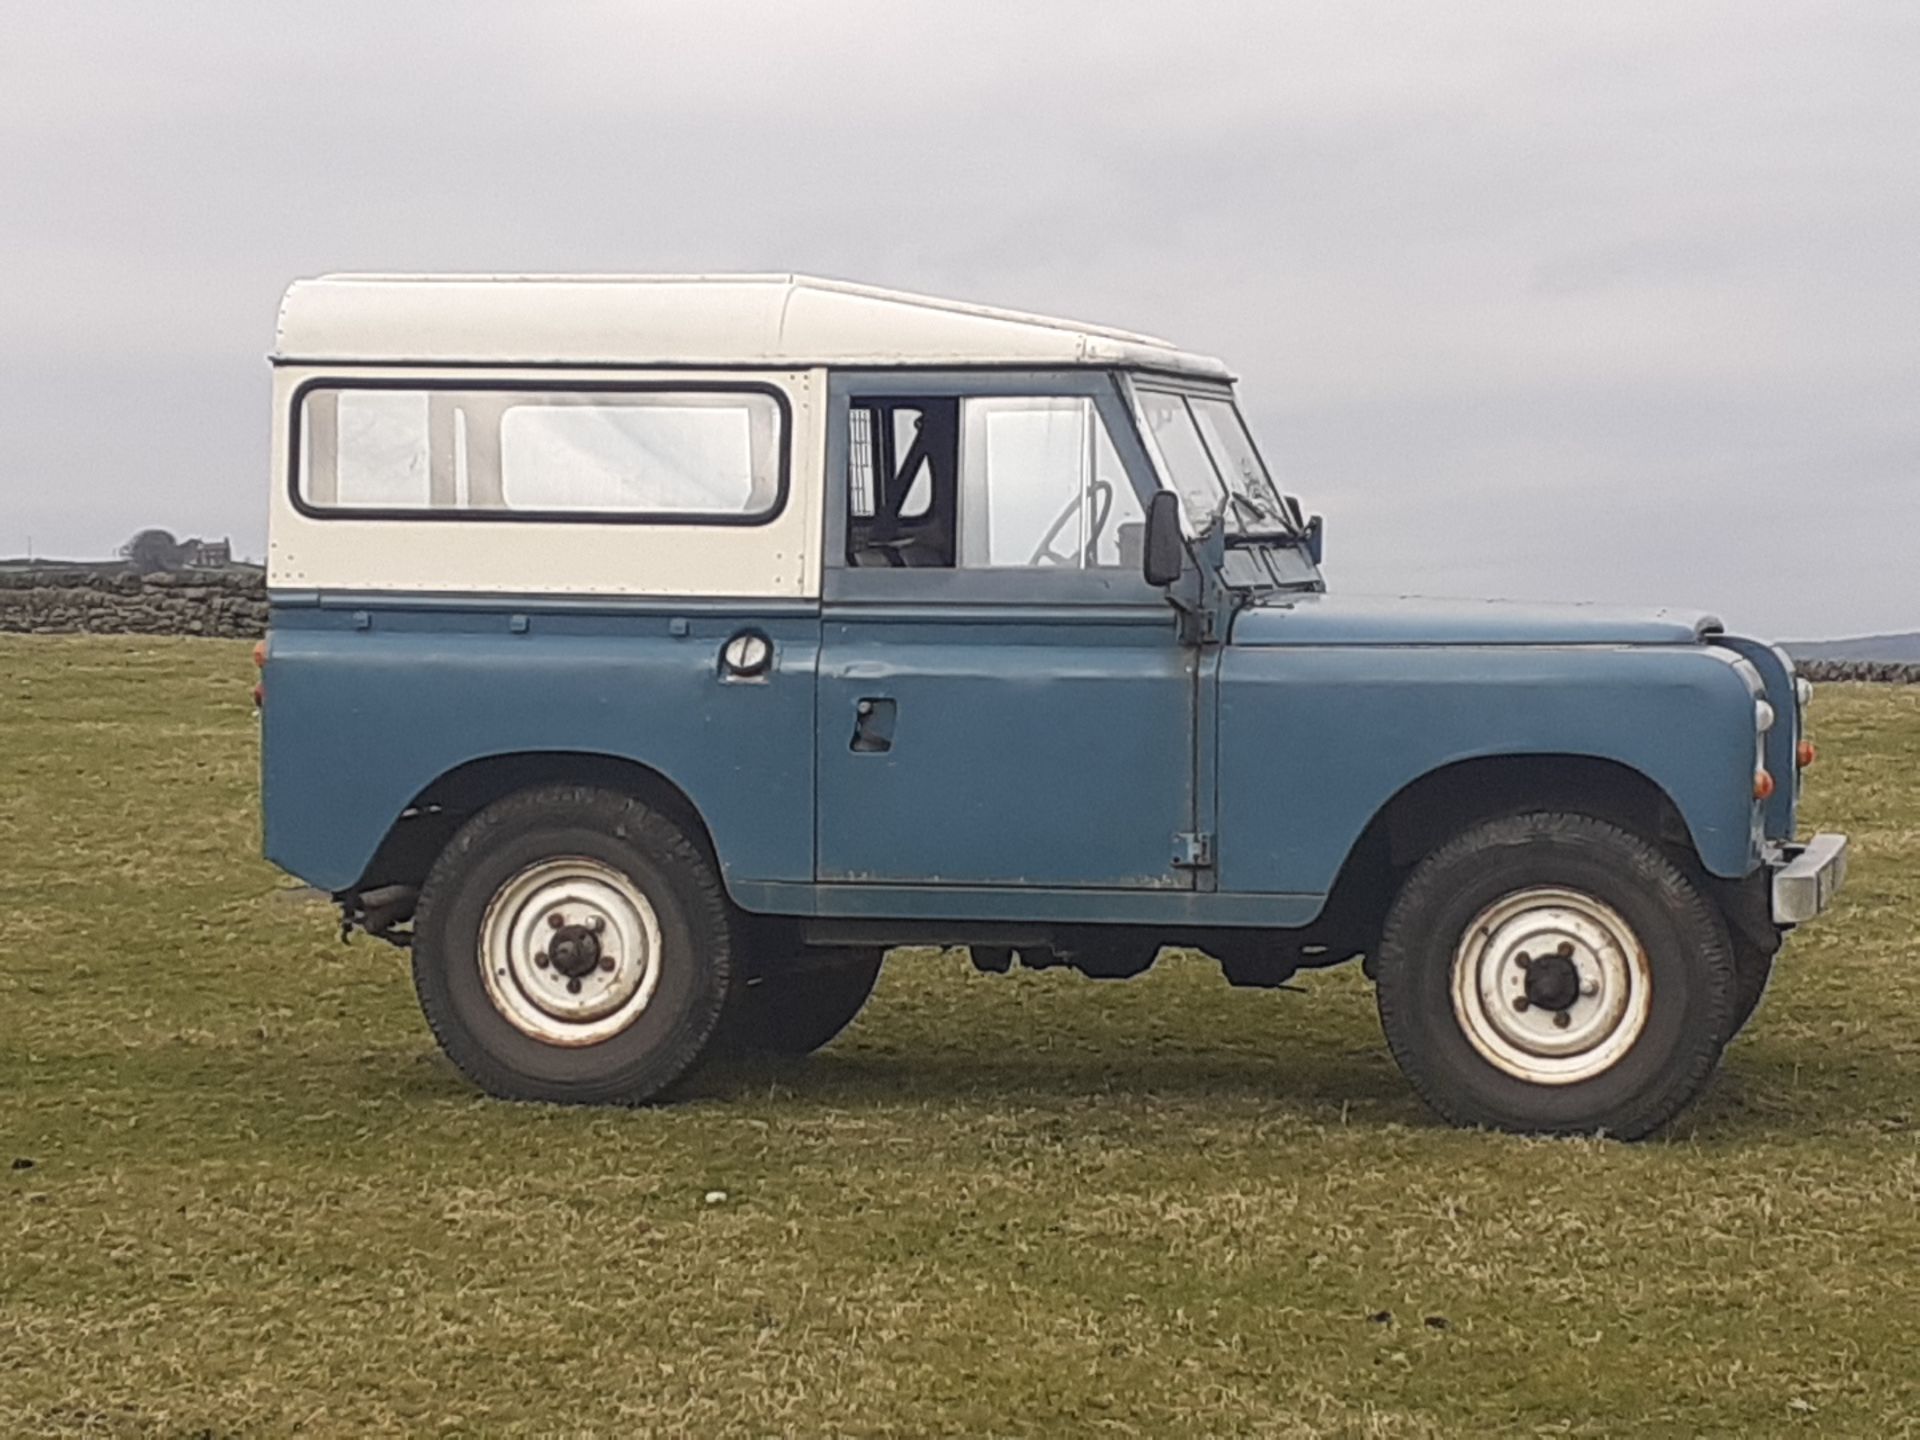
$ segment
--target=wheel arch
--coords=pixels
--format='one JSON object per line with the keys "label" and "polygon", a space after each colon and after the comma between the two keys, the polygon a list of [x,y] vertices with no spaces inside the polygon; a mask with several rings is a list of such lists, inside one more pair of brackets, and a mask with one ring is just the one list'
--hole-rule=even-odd
{"label": "wheel arch", "polygon": [[1317,925],[1356,949],[1371,952],[1387,907],[1402,880],[1419,860],[1470,826],[1501,816],[1537,809],[1577,813],[1613,823],[1666,848],[1696,871],[1700,868],[1698,850],[1682,811],[1669,793],[1644,772],[1617,760],[1573,753],[1509,753],[1458,759],[1425,772],[1400,788],[1373,813],[1343,860]]}
{"label": "wheel arch", "polygon": [[1522,753],[1479,756],[1455,761],[1427,772],[1402,787],[1378,811],[1366,829],[1383,829],[1396,863],[1411,864],[1465,828],[1497,816],[1529,810],[1561,810],[1608,821],[1661,844],[1684,846],[1698,864],[1698,851],[1686,820],[1672,796],[1644,772],[1615,759],[1572,753]]}
{"label": "wheel arch", "polygon": [[464,819],[514,793],[550,784],[584,785],[630,795],[671,819],[698,847],[724,878],[725,870],[706,819],[684,789],[662,771],[626,757],[598,752],[540,750],[497,753],[468,759],[441,774],[413,796],[388,827],[352,889],[363,890],[390,884],[418,886]]}

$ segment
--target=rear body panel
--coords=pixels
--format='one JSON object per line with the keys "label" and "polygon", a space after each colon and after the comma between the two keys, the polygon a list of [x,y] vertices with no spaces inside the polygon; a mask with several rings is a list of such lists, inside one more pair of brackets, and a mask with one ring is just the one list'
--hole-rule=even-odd
{"label": "rear body panel", "polygon": [[[276,606],[265,684],[263,770],[266,856],[319,888],[337,892],[356,885],[389,827],[433,782],[463,764],[505,754],[565,752],[630,759],[656,770],[687,796],[707,819],[725,872],[763,880],[813,880],[813,670],[820,623],[812,603],[533,605],[525,601],[449,600],[432,605],[396,597],[359,596],[336,603]],[[717,658],[727,639],[748,626],[772,638],[781,662],[764,681],[722,683]]]}

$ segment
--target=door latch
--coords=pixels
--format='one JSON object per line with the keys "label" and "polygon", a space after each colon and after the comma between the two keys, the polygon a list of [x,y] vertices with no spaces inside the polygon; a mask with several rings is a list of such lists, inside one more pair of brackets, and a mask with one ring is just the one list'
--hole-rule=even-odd
{"label": "door latch", "polygon": [[897,712],[897,702],[890,697],[861,698],[856,705],[856,719],[850,749],[856,753],[885,753],[891,750]]}

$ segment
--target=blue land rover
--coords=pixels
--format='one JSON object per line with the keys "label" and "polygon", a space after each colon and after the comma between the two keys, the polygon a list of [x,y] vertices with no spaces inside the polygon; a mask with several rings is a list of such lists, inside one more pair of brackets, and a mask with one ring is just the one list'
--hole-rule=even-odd
{"label": "blue land rover", "polygon": [[427,1022],[460,1070],[500,1097],[633,1102],[660,1095],[720,1042],[800,1053],[826,1044],[863,1005],[890,946],[964,945],[983,969],[1064,965],[1101,978],[1137,975],[1168,945],[1205,951],[1234,985],[1263,986],[1358,957],[1376,986],[1386,1042],[1420,1094],[1447,1120],[1528,1130],[1648,1134],[1692,1099],[1759,1000],[1784,933],[1822,910],[1845,873],[1844,837],[1795,838],[1806,690],[1784,654],[1697,613],[1345,598],[1322,583],[1320,526],[1272,482],[1218,361],[1113,329],[794,276],[592,277],[329,276],[290,288],[275,347],[270,639],[263,652],[265,851],[279,866],[336,897],[347,924],[407,946]]}

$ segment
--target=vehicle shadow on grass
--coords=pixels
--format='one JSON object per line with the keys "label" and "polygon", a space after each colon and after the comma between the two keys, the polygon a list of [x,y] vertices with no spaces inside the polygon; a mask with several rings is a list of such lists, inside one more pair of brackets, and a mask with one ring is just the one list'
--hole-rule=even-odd
{"label": "vehicle shadow on grass", "polygon": [[[1100,1045],[1095,1034],[1052,1033],[1039,1043],[1004,1035],[997,1046],[864,1040],[856,1033],[815,1055],[796,1058],[733,1054],[711,1057],[663,1097],[665,1106],[772,1102],[797,1108],[877,1109],[954,1104],[1043,1109],[1072,1108],[1094,1101],[1151,1106],[1210,1106],[1242,1112],[1252,1109],[1311,1122],[1444,1129],[1443,1123],[1418,1100],[1381,1043],[1295,1042],[1266,1054],[1233,1045],[1210,1051],[1200,1039],[1142,1050]],[[1919,1116],[1914,1068],[1896,1052],[1872,1050],[1834,1058],[1780,1037],[1737,1040],[1700,1099],[1665,1132],[1671,1138],[1722,1146],[1780,1134],[1807,1135],[1861,1127],[1910,1132]],[[412,1052],[388,1051],[353,1068],[350,1089],[405,1100],[454,1100],[476,1092],[442,1056],[426,1048]]]}
{"label": "vehicle shadow on grass", "polygon": [[[678,1126],[735,1106],[765,1117],[769,1107],[801,1120],[827,1112],[897,1118],[937,1110],[995,1116],[1128,1115],[1126,1124],[1157,1123],[1440,1134],[1448,1128],[1419,1101],[1382,1047],[1329,1043],[1264,1054],[1237,1047],[1208,1050],[1200,1037],[1180,1049],[1094,1049],[1093,1032],[1051,1038],[1055,1048],[1020,1049],[1018,1036],[994,1050],[963,1045],[865,1041],[856,1035],[809,1058],[711,1058],[654,1107],[600,1110],[595,1125]],[[269,1046],[244,1052],[169,1045],[147,1052],[140,1089],[160,1084],[171,1097],[167,1116],[149,1116],[148,1138],[165,1132],[186,1149],[335,1148],[348,1130],[359,1144],[415,1134],[423,1109],[451,1106],[477,1124],[491,1105],[422,1035],[347,1054]],[[1906,1144],[1919,1111],[1912,1067],[1894,1050],[1859,1053],[1826,1063],[1797,1043],[1760,1038],[1734,1049],[1700,1101],[1665,1132],[1669,1141],[1729,1150],[1768,1140],[1884,1136]],[[21,1114],[21,1144],[38,1128],[60,1133],[70,1103],[44,1093],[40,1126]],[[499,1104],[503,1123],[547,1109]],[[235,1129],[235,1096],[244,1096],[245,1125]],[[217,1144],[206,1126],[221,1116]]]}
{"label": "vehicle shadow on grass", "polygon": [[[1062,1110],[1104,1104],[1151,1109],[1205,1109],[1322,1124],[1443,1129],[1405,1082],[1381,1041],[1358,1033],[1275,1036],[1270,1048],[1255,1048],[1240,1034],[1210,1043],[1206,1033],[1115,1036],[1097,1023],[1012,1029],[994,1023],[935,1033],[917,1026],[855,1029],[817,1055],[793,1059],[746,1055],[711,1057],[669,1093],[665,1107],[771,1103],[795,1109],[875,1110],[972,1105],[1000,1109]],[[329,1106],[358,1103],[388,1111],[390,1124],[404,1127],[418,1104],[478,1099],[478,1094],[420,1031],[355,1046],[166,1044],[116,1061],[125,1081],[171,1093],[189,1116],[247,1094],[259,1112],[311,1111],[324,1095]],[[1740,1144],[1763,1136],[1872,1131],[1911,1134],[1920,1115],[1914,1058],[1894,1046],[1827,1050],[1797,1035],[1760,1033],[1736,1041],[1699,1102],[1675,1122],[1668,1135],[1714,1146]],[[92,1071],[96,1058],[73,1055],[74,1079]],[[43,1065],[35,1079],[56,1080]]]}
{"label": "vehicle shadow on grass", "polygon": [[[826,1052],[802,1059],[734,1058],[707,1064],[675,1090],[674,1100],[727,1102],[775,1096],[789,1103],[851,1108],[964,1101],[1041,1108],[1073,1106],[1095,1098],[1154,1105],[1210,1105],[1240,1112],[1252,1108],[1311,1122],[1443,1130],[1450,1127],[1419,1100],[1382,1048],[1380,1055],[1338,1053],[1273,1059],[1235,1054],[1193,1054],[1063,1061],[1053,1057],[993,1058],[957,1052],[935,1052],[916,1056]],[[1912,1133],[1920,1104],[1857,1108],[1847,1098],[1854,1087],[1875,1094],[1912,1093],[1914,1077],[1906,1068],[1856,1062],[1844,1083],[1821,1079],[1771,1057],[1733,1057],[1713,1076],[1702,1096],[1664,1131],[1665,1138],[1722,1147],[1785,1134],[1802,1136],[1867,1125]]]}
{"label": "vehicle shadow on grass", "polygon": [[1735,1140],[1761,1134],[1875,1130],[1912,1135],[1920,1126],[1920,1067],[1912,1053],[1893,1046],[1854,1046],[1836,1050],[1805,1038],[1758,1034],[1735,1039],[1703,1096],[1680,1125],[1707,1141]]}
{"label": "vehicle shadow on grass", "polygon": [[775,1095],[796,1103],[847,1107],[959,1102],[1049,1107],[1102,1099],[1148,1103],[1264,1106],[1317,1117],[1361,1110],[1384,1119],[1415,1122],[1424,1114],[1384,1054],[1325,1052],[1313,1055],[1262,1056],[1236,1052],[1188,1051],[1144,1054],[1041,1051],[993,1054],[960,1049],[890,1050],[851,1047],[806,1057],[726,1056],[709,1061],[678,1087],[674,1099],[722,1102]]}

